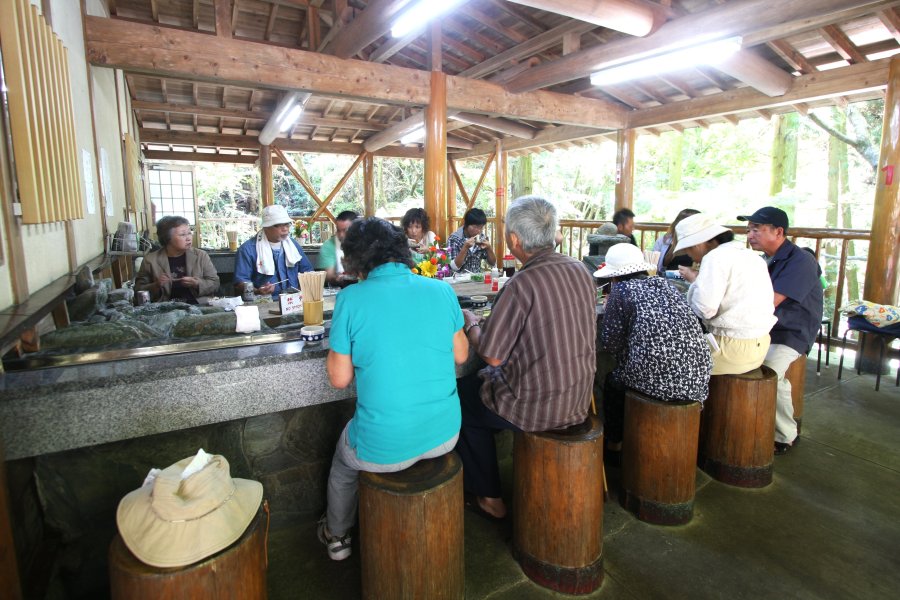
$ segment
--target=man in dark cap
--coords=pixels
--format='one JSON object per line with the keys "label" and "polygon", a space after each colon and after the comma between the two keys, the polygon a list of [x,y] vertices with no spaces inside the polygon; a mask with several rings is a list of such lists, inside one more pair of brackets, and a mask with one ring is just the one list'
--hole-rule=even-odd
{"label": "man in dark cap", "polygon": [[787,239],[788,219],[786,213],[778,208],[766,206],[749,215],[737,216],[739,220],[748,222],[748,240],[751,247],[765,255],[774,290],[775,315],[778,320],[770,332],[771,344],[764,363],[775,371],[778,377],[776,415],[775,454],[785,454],[797,440],[797,427],[793,417],[790,382],[786,378],[786,372],[793,361],[809,352],[820,328],[823,311],[823,291],[819,278],[819,269],[815,257]]}

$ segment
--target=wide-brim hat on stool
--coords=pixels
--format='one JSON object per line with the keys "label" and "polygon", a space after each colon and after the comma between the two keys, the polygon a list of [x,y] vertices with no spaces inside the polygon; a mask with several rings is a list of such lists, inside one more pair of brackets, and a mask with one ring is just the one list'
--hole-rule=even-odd
{"label": "wide-brim hat on stool", "polygon": [[271,205],[264,208],[262,219],[262,228],[285,224],[291,224],[293,221],[288,214],[286,209],[280,205]]}
{"label": "wide-brim hat on stool", "polygon": [[241,537],[259,510],[263,494],[263,486],[259,482],[231,477],[228,462],[223,456],[207,454],[201,450],[197,456],[186,458],[158,472],[153,480],[151,475],[142,487],[127,494],[120,502],[116,515],[119,532],[129,550],[141,561],[152,566],[166,568],[185,566],[199,561],[225,549]]}
{"label": "wide-brim hat on stool", "polygon": [[654,269],[655,267],[644,260],[643,253],[638,247],[628,243],[622,243],[610,247],[606,254],[604,266],[594,273],[594,277],[601,278],[611,278]]}
{"label": "wide-brim hat on stool", "polygon": [[673,253],[678,253],[686,249],[708,241],[725,232],[730,231],[725,227],[717,224],[705,214],[700,213],[690,216],[684,219],[676,225],[675,234],[677,242]]}

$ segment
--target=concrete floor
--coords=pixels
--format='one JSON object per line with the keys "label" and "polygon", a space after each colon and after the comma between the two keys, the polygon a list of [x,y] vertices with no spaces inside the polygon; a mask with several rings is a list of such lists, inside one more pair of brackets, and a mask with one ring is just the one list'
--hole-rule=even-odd
{"label": "concrete floor", "polygon": [[[900,590],[900,390],[883,377],[881,391],[874,392],[874,376],[844,371],[844,380],[837,382],[837,357],[816,376],[814,354],[808,362],[807,392],[801,443],[784,456],[776,457],[774,483],[761,490],[737,489],[715,481],[698,470],[694,518],[688,525],[670,528],[644,524],[625,512],[616,501],[619,473],[612,467],[608,472],[611,496],[604,509],[604,539],[605,583],[589,598],[739,598],[858,599],[898,598]],[[270,533],[269,596],[272,600],[350,598],[360,597],[360,566],[358,552],[344,562],[331,562],[315,537],[314,522],[283,525]],[[492,524],[467,511],[465,521],[467,599],[563,598],[528,581],[511,556],[509,524]],[[504,478],[510,479],[509,459],[504,465]]]}

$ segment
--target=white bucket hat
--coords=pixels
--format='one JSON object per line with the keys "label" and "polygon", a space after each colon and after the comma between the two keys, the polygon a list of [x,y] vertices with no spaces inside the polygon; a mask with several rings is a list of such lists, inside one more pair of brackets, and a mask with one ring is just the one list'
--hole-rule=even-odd
{"label": "white bucket hat", "polygon": [[672,253],[677,253],[683,250],[707,241],[723,233],[730,230],[715,223],[706,215],[699,213],[688,217],[684,219],[676,225],[676,233],[677,244]]}
{"label": "white bucket hat", "polygon": [[289,223],[293,223],[293,221],[288,214],[286,209],[280,205],[271,205],[264,208],[262,220],[262,228]]}
{"label": "white bucket hat", "polygon": [[645,262],[642,251],[636,246],[629,243],[620,243],[609,248],[605,257],[605,265],[594,273],[594,277],[601,278],[611,278],[654,269],[655,267],[649,263]]}
{"label": "white bucket hat", "polygon": [[156,567],[167,568],[189,565],[223,550],[240,538],[259,510],[263,494],[262,484],[255,481],[231,478],[228,461],[221,455],[208,455],[201,450],[197,456],[184,459],[157,473],[155,478],[128,494],[119,503],[116,518],[119,531],[127,547],[140,561]]}

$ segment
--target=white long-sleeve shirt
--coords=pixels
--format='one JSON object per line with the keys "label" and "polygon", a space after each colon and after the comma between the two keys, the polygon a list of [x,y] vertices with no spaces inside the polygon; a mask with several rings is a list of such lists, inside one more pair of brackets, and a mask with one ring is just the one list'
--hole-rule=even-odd
{"label": "white long-sleeve shirt", "polygon": [[760,337],[768,333],[777,320],[774,314],[774,292],[766,263],[762,257],[739,242],[731,242],[717,247],[703,257],[698,275],[688,290],[687,299],[692,310],[703,319],[706,329],[715,335],[739,339],[752,339]]}

